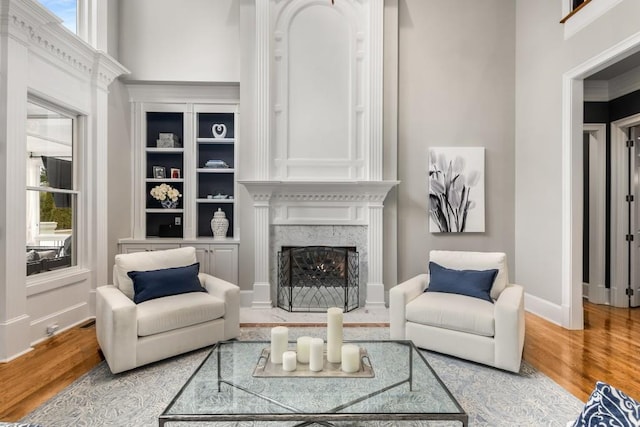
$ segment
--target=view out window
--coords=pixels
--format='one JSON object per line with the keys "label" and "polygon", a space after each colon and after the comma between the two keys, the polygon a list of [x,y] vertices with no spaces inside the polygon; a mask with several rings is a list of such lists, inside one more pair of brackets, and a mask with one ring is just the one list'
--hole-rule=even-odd
{"label": "view out window", "polygon": [[74,33],[77,33],[77,0],[39,0],[39,2],[63,20],[63,25]]}
{"label": "view out window", "polygon": [[74,149],[75,117],[56,111],[52,108],[29,102],[27,110],[27,135],[26,148],[27,175],[26,202],[27,226],[26,245],[27,275],[32,275],[76,265],[75,246],[76,237],[77,199],[78,195],[74,183]]}
{"label": "view out window", "polygon": [[572,0],[572,10],[574,10],[585,2],[585,0]]}

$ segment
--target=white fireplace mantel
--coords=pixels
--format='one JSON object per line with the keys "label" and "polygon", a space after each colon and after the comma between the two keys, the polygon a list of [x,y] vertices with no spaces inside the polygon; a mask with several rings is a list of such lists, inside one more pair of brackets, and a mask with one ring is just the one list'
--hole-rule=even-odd
{"label": "white fireplace mantel", "polygon": [[338,202],[383,202],[391,188],[399,184],[399,181],[392,180],[382,181],[300,181],[254,180],[244,180],[238,182],[245,186],[254,200],[293,201]]}
{"label": "white fireplace mantel", "polygon": [[369,225],[368,207],[382,206],[388,192],[400,181],[272,181],[240,181],[247,189],[256,204],[268,202],[270,209],[269,224],[274,225]]}

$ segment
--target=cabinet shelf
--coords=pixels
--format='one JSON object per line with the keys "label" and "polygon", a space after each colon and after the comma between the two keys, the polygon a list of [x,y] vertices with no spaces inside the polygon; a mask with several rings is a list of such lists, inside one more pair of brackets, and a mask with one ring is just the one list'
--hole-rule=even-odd
{"label": "cabinet shelf", "polygon": [[234,144],[235,142],[235,138],[206,138],[200,137],[196,139],[196,143],[203,144]]}
{"label": "cabinet shelf", "polygon": [[182,153],[184,152],[184,148],[162,148],[152,147],[148,147],[144,150],[149,153]]}
{"label": "cabinet shelf", "polygon": [[183,213],[185,209],[181,209],[155,208],[148,208],[144,210],[147,213],[161,213],[159,214],[166,213]]}
{"label": "cabinet shelf", "polygon": [[235,198],[233,199],[213,199],[203,198],[199,198],[195,200],[198,203],[205,203],[214,204],[221,203],[232,204],[235,202]]}
{"label": "cabinet shelf", "polygon": [[233,168],[198,168],[195,170],[199,173],[235,173],[235,169]]}
{"label": "cabinet shelf", "polygon": [[148,182],[153,182],[153,183],[157,182],[161,183],[163,182],[172,183],[170,182],[177,183],[184,182],[184,178],[146,178],[145,181]]}

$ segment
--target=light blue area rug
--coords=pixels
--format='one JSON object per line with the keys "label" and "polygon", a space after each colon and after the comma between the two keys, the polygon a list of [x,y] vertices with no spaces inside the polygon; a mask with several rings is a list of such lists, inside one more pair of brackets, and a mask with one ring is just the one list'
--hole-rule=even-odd
{"label": "light blue area rug", "polygon": [[[116,375],[111,374],[104,361],[21,421],[35,423],[47,427],[90,426],[133,426],[138,427],[158,425],[158,417],[210,350],[204,349]],[[567,421],[575,419],[584,404],[550,379],[523,361],[520,374],[514,374],[434,353],[424,352],[425,357],[469,415],[469,425],[493,427],[502,426],[565,426]],[[388,339],[389,333],[388,328],[345,328],[345,340]],[[365,425],[370,426],[453,426],[461,423],[429,422],[378,422],[374,423],[337,423],[341,426]],[[240,340],[268,340],[270,328],[243,328]],[[289,339],[294,340],[299,336],[308,335],[326,338],[325,328],[290,328]],[[276,423],[261,423],[243,422],[210,424],[220,426],[284,425]],[[171,426],[186,424],[167,424]]]}

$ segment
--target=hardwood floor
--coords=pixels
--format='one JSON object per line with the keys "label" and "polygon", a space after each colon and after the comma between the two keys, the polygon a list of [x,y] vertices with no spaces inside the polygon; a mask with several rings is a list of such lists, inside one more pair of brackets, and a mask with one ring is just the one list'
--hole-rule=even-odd
{"label": "hardwood floor", "polygon": [[640,401],[640,384],[637,380],[640,357],[640,308],[629,309],[584,303],[585,329],[580,331],[569,331],[531,314],[526,313],[526,335],[524,351],[524,359],[581,400],[586,401],[597,380],[607,382]]}
{"label": "hardwood floor", "polygon": [[82,375],[90,370],[103,359],[97,343],[95,328],[93,321],[61,333],[35,346],[34,350],[8,363],[0,363],[0,421],[17,421],[52,397]]}
{"label": "hardwood floor", "polygon": [[[640,361],[640,309],[622,309],[585,303],[585,329],[581,331],[569,331],[532,314],[526,313],[526,332],[524,359],[581,400],[586,401],[597,380],[605,381],[619,388],[636,399],[640,399],[640,382],[635,380],[638,374],[636,368]],[[34,350],[11,362],[0,365],[0,421],[17,421],[99,363],[103,359],[96,340],[94,324],[90,324],[64,332],[36,346]]]}

